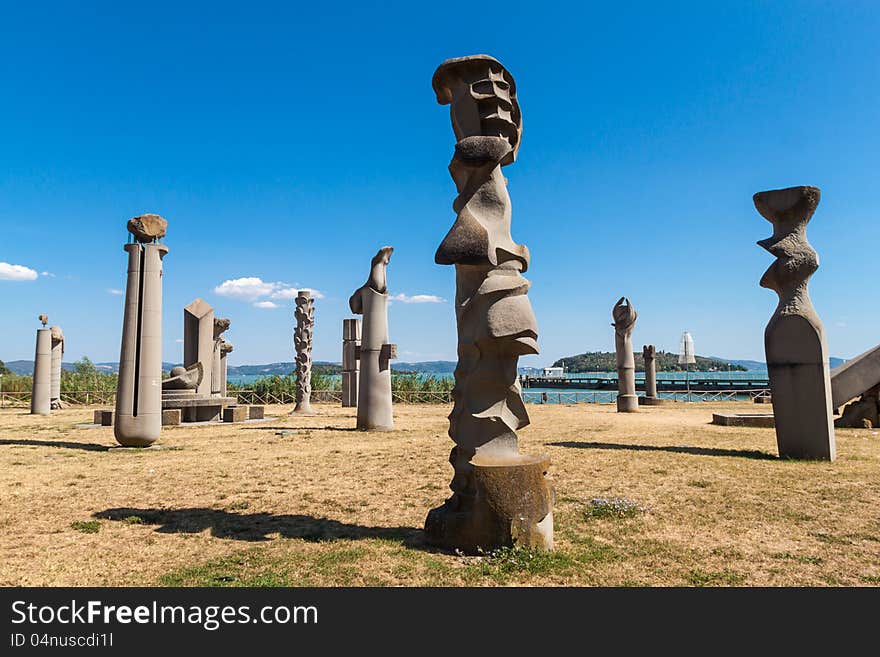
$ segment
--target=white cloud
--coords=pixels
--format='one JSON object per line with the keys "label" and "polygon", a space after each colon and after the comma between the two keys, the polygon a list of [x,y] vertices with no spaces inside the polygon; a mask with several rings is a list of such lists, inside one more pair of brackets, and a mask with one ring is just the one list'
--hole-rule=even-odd
{"label": "white cloud", "polygon": [[113,295],[123,295],[125,291],[118,289],[112,288],[108,288],[106,293]]}
{"label": "white cloud", "polygon": [[0,262],[0,280],[27,281],[36,280],[39,274],[34,270],[25,266],[12,264],[4,262]]}
{"label": "white cloud", "polygon": [[248,301],[254,301],[261,297],[267,296],[273,292],[277,287],[278,283],[264,282],[260,277],[244,277],[225,281],[218,286],[214,288],[214,293],[218,295]]}
{"label": "white cloud", "polygon": [[311,288],[295,286],[293,287],[281,287],[271,294],[271,298],[275,299],[290,300],[295,299],[300,290],[306,290],[311,292],[311,296],[316,299],[323,299],[324,295],[319,291]]}
{"label": "white cloud", "polygon": [[429,295],[419,294],[410,296],[403,293],[399,293],[390,297],[391,300],[398,301],[405,303],[412,303],[416,304],[427,303],[445,303],[446,299],[435,295]]}
{"label": "white cloud", "polygon": [[42,276],[47,277],[51,277],[53,278],[57,276],[53,273],[46,271],[44,271],[39,274]]}
{"label": "white cloud", "polygon": [[319,299],[325,298],[323,294],[316,290],[281,282],[274,282],[264,281],[258,277],[244,277],[235,279],[226,280],[214,288],[214,294],[249,302],[253,302],[254,306],[260,308],[278,308],[278,304],[267,301],[264,299],[291,300],[295,298],[299,290],[310,290],[314,298]]}

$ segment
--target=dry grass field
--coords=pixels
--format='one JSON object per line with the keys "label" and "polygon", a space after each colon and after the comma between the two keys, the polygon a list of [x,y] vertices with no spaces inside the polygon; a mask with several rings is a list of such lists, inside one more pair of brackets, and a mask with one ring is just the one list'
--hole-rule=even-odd
{"label": "dry grass field", "polygon": [[[654,585],[691,586],[870,585],[880,583],[880,436],[875,430],[838,430],[838,460],[834,463],[781,461],[776,456],[774,431],[709,425],[713,409],[755,411],[750,403],[680,403],[620,416],[611,405],[529,406],[533,424],[520,432],[522,451],[550,453],[553,463],[549,475],[558,491],[555,518],[557,551],[547,554],[511,550],[473,558],[431,550],[424,544],[421,529],[427,510],[443,501],[451,474],[445,405],[396,405],[396,431],[370,434],[354,431],[354,410],[318,404],[318,417],[290,418],[285,407],[268,407],[265,423],[166,428],[157,446],[146,450],[117,448],[110,428],[77,427],[91,421],[92,409],[74,408],[41,418],[13,408],[0,412],[0,585],[328,585],[467,585]],[[625,498],[634,504],[603,506],[596,498]]]}

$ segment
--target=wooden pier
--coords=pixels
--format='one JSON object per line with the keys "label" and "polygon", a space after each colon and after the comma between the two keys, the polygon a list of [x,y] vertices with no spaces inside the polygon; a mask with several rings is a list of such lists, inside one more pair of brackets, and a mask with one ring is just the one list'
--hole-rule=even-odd
{"label": "wooden pier", "polygon": [[[746,378],[712,378],[702,377],[696,372],[689,380],[657,378],[657,392],[696,391],[731,392],[740,390],[744,391],[769,388],[769,378],[759,375]],[[610,377],[589,376],[577,377],[541,377],[522,375],[520,381],[523,388],[606,390],[618,390],[618,380],[616,376]],[[636,379],[636,390],[644,390],[644,379]]]}

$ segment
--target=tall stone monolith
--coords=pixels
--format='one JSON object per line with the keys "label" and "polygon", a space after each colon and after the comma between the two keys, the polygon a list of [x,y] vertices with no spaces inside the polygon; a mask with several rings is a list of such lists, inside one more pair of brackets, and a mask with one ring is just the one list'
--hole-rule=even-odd
{"label": "tall stone monolith", "polygon": [[227,397],[228,373],[228,367],[227,360],[228,354],[234,350],[233,344],[221,338],[220,360],[221,397]]}
{"label": "tall stone monolith", "polygon": [[627,297],[621,297],[614,306],[613,312],[615,335],[616,361],[617,365],[619,393],[617,399],[617,412],[638,412],[638,401],[635,388],[635,363],[631,337],[637,317],[637,313]]}
{"label": "tall stone monolith", "polygon": [[121,445],[131,447],[148,447],[160,436],[162,422],[162,340],[161,336],[162,316],[162,260],[169,248],[157,241],[167,233],[167,221],[157,215],[150,214],[130,219],[127,227],[134,240],[123,247],[128,254],[128,267],[114,426],[114,435]]}
{"label": "tall stone monolith", "polygon": [[396,346],[390,343],[387,310],[389,296],[387,291],[386,270],[394,247],[387,246],[381,248],[372,259],[370,274],[366,283],[355,291],[348,301],[352,312],[363,316],[360,351],[360,372],[358,385],[357,428],[363,430],[389,431],[393,429],[391,374],[390,361],[396,357]]}
{"label": "tall stone monolith", "polygon": [[32,382],[31,407],[31,414],[49,415],[51,408],[52,344],[51,335],[51,329],[46,327],[48,319],[46,315],[38,316],[43,326],[37,330],[35,354]]}
{"label": "tall stone monolith", "polygon": [[778,294],[779,302],[765,330],[765,351],[770,383],[779,457],[834,460],[836,454],[828,350],[823,326],[809,296],[808,281],[819,265],[818,256],[807,240],[806,227],[816,209],[820,199],[820,190],[810,185],[756,193],[753,198],[757,211],[773,225],[773,236],[757,243],[777,258],[760,279],[760,286],[773,290]]}
{"label": "tall stone monolith", "polygon": [[356,407],[358,394],[359,362],[359,354],[361,335],[361,324],[359,319],[343,319],[342,371],[342,407]]}
{"label": "tall stone monolith", "polygon": [[529,250],[511,238],[511,204],[502,167],[514,163],[520,145],[522,126],[514,79],[501,63],[485,54],[446,60],[433,75],[433,87],[439,104],[449,105],[456,146],[449,170],[459,193],[453,204],[457,219],[435,253],[436,264],[454,265],[456,273],[455,307],[458,333],[458,354],[449,435],[455,444],[448,459],[454,470],[450,499],[429,512],[424,526],[430,543],[471,553],[513,545],[552,550],[554,492],[545,477],[550,458],[519,453],[517,431],[529,423],[517,373],[519,356],[538,353],[536,321],[527,296],[530,284],[522,275],[529,266]]}
{"label": "tall stone monolith", "polygon": [[184,308],[184,368],[201,362],[204,374],[196,390],[196,395],[211,395],[214,384],[214,356],[215,346],[214,335],[215,327],[213,307],[202,299],[198,298]]}
{"label": "tall stone monolith", "polygon": [[61,397],[61,377],[64,349],[64,337],[63,332],[60,326],[51,326],[51,376],[50,399],[50,406],[52,410],[57,410],[62,408]]}
{"label": "tall stone monolith", "polygon": [[650,405],[659,405],[663,403],[657,394],[656,367],[656,349],[654,345],[643,345],[643,355],[645,378],[645,396],[638,398],[639,404]]}
{"label": "tall stone monolith", "polygon": [[221,335],[229,329],[231,323],[228,318],[215,318],[213,325],[212,361],[211,372],[211,394],[225,396],[223,393],[226,387],[225,378],[223,348],[224,340]]}
{"label": "tall stone monolith", "polygon": [[311,388],[311,370],[312,366],[311,357],[314,323],[314,301],[309,290],[299,290],[295,299],[295,308],[294,315],[296,322],[294,333],[294,342],[296,369],[296,386],[295,407],[292,412],[293,414],[316,415],[310,404]]}

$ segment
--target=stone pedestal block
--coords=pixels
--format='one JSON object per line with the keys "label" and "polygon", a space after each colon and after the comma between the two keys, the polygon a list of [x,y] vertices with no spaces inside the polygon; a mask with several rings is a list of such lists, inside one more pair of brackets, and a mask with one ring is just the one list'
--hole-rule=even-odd
{"label": "stone pedestal block", "polygon": [[249,418],[249,410],[247,406],[230,406],[223,409],[222,418],[225,423],[243,422]]}
{"label": "stone pedestal block", "polygon": [[94,410],[94,424],[104,426],[113,426],[113,410],[105,410]]}
{"label": "stone pedestal block", "polygon": [[248,407],[248,419],[254,420],[255,419],[264,419],[264,406],[259,406],[253,405]]}
{"label": "stone pedestal block", "polygon": [[164,409],[162,412],[162,426],[180,425],[182,421],[182,414],[181,409]]}

